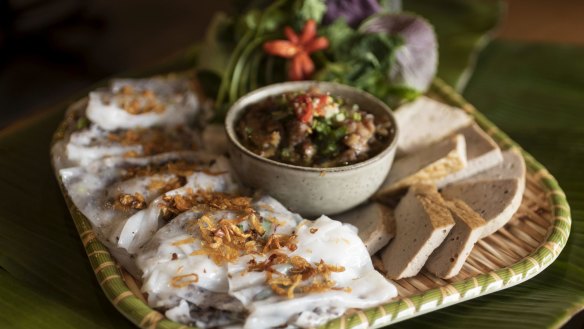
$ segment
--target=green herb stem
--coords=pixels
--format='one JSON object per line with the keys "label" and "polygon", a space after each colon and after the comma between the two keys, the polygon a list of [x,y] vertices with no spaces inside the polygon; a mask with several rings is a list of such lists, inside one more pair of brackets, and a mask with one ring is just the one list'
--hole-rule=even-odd
{"label": "green herb stem", "polygon": [[260,67],[261,62],[263,57],[263,53],[261,54],[253,57],[250,64],[250,70],[252,74],[250,80],[250,90],[255,90],[258,86],[258,79]]}
{"label": "green herb stem", "polygon": [[239,59],[240,54],[245,46],[250,42],[250,40],[253,36],[253,31],[249,29],[244,35],[240,41],[236,46],[231,56],[229,61],[228,66],[222,77],[220,86],[215,105],[217,109],[220,109],[223,104],[228,91],[230,82],[233,75],[233,71]]}
{"label": "green herb stem", "polygon": [[217,109],[221,109],[225,102],[225,98],[228,97],[228,101],[233,102],[237,97],[237,88],[242,68],[241,65],[241,58],[245,53],[247,56],[254,47],[250,47],[250,43],[257,46],[259,42],[258,39],[262,42],[266,41],[265,37],[261,38],[259,36],[263,28],[263,24],[266,17],[279,7],[285,4],[286,0],[281,0],[274,3],[264,10],[255,29],[248,30],[237,44],[230,58],[227,68],[222,77],[221,83],[215,104]]}
{"label": "green herb stem", "polygon": [[240,81],[244,80],[243,72],[246,65],[250,56],[257,47],[262,45],[266,41],[274,36],[267,35],[260,38],[257,38],[246,45],[243,49],[234,68],[229,90],[229,102],[231,103],[235,101],[239,97],[238,90],[238,86],[240,85]]}

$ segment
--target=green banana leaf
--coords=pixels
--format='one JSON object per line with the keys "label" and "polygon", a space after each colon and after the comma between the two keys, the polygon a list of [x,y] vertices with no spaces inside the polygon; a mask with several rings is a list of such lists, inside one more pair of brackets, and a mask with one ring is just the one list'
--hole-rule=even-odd
{"label": "green banana leaf", "polygon": [[62,119],[63,112],[59,109],[44,113],[0,132],[0,230],[0,328],[133,328],[132,324],[121,316],[102,293],[96,281],[56,182],[49,161],[49,143],[56,126]]}

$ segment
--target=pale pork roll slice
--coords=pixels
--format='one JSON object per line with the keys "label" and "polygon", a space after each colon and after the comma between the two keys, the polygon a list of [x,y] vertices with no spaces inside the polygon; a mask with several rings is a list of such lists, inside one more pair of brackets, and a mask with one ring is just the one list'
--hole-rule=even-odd
{"label": "pale pork roll slice", "polygon": [[467,178],[491,168],[495,167],[503,162],[503,158],[501,150],[494,140],[487,134],[475,123],[469,126],[461,129],[455,133],[461,134],[465,137],[466,147],[467,165],[461,170],[450,174],[439,181],[436,186],[440,187]]}
{"label": "pale pork roll slice", "polygon": [[467,165],[466,150],[466,143],[463,135],[457,134],[427,147],[412,154],[395,160],[388,176],[379,190],[376,194],[377,198],[383,199],[397,192],[417,183],[430,184],[434,184],[451,174],[461,170]]}
{"label": "pale pork roll slice", "polygon": [[456,183],[448,185],[441,190],[445,198],[459,198],[465,202],[486,220],[487,224],[483,231],[481,238],[485,237],[495,232],[509,221],[520,206],[522,201],[525,188],[526,170],[525,162],[521,154],[512,150],[503,151],[503,162],[492,168]]}
{"label": "pale pork roll slice", "polygon": [[344,213],[337,215],[335,219],[355,226],[358,230],[358,234],[361,239],[367,248],[370,255],[374,254],[386,245],[395,236],[395,224],[393,214],[391,209],[377,202],[371,202]]}
{"label": "pale pork roll slice", "polygon": [[426,147],[439,141],[450,135],[457,130],[472,123],[472,117],[459,108],[453,107],[425,96],[421,96],[416,100],[398,108],[394,113],[400,132],[397,147],[397,156],[414,153],[421,149]]}
{"label": "pale pork roll slice", "polygon": [[492,180],[497,179],[520,179],[524,180],[526,175],[526,169],[525,162],[521,154],[513,150],[507,150],[502,152],[503,161],[499,164],[485,171],[481,172],[466,179],[464,179],[465,182],[470,181]]}
{"label": "pale pork roll slice", "polygon": [[486,224],[481,234],[481,238],[485,237],[494,233],[505,225],[512,217],[518,209],[521,204],[525,187],[525,179],[499,179],[464,182],[448,185],[441,190],[442,195],[448,199],[459,199],[463,201],[484,218]]}
{"label": "pale pork roll slice", "polygon": [[191,89],[188,81],[183,79],[171,79],[154,78],[150,79],[125,79],[113,81],[111,89],[103,89],[89,93],[89,101],[86,112],[87,117],[102,129],[110,131],[119,129],[142,128],[147,128],[155,126],[174,126],[187,124],[193,119],[199,108],[199,101]]}
{"label": "pale pork roll slice", "polygon": [[386,276],[391,279],[399,279],[417,275],[435,249],[439,247],[455,224],[450,212],[434,186],[426,185],[413,185],[402,199],[395,210],[396,232],[394,238],[381,255],[383,264],[386,271]]}
{"label": "pale pork roll slice", "polygon": [[443,243],[434,251],[426,263],[425,268],[431,273],[443,279],[448,279],[457,275],[480,237],[483,229],[486,224],[485,220],[461,200],[445,201],[453,217],[455,224]]}

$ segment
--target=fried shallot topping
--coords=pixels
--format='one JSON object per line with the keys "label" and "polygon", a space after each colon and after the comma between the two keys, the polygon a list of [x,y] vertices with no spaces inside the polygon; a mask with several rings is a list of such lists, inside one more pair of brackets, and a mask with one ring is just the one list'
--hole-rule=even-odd
{"label": "fried shallot topping", "polygon": [[[230,195],[225,193],[202,191],[196,192],[190,191],[183,195],[167,195],[163,197],[165,204],[162,209],[162,214],[175,214],[188,210],[202,212],[201,217],[185,224],[185,229],[192,236],[172,243],[176,246],[200,241],[201,247],[190,254],[190,256],[205,255],[218,265],[233,262],[246,255],[270,255],[263,261],[259,262],[252,258],[248,263],[246,272],[265,272],[267,285],[278,295],[293,299],[295,293],[308,293],[332,290],[341,290],[349,292],[350,288],[338,287],[336,282],[330,277],[332,273],[346,271],[343,266],[328,264],[322,260],[317,263],[311,263],[301,256],[287,256],[285,249],[291,252],[297,250],[297,236],[293,234],[266,234],[265,224],[277,226],[278,221],[264,219],[252,206],[252,198]],[[186,276],[173,277],[172,286],[180,286]],[[194,282],[190,280],[186,285]],[[278,271],[275,266],[282,271]]]}
{"label": "fried shallot topping", "polygon": [[114,208],[125,210],[139,210],[144,209],[148,206],[142,194],[137,192],[134,194],[120,194],[117,198],[114,203]]}
{"label": "fried shallot topping", "polygon": [[[178,127],[171,132],[165,130],[159,127],[152,127],[147,129],[141,128],[136,128],[111,132],[106,136],[110,142],[118,143],[124,146],[132,146],[139,145],[142,149],[141,155],[152,155],[170,151],[185,150],[193,150],[196,148],[193,142],[192,138],[184,128]],[[134,152],[131,155],[130,152],[126,156],[137,156],[141,154]]]}
{"label": "fried shallot topping", "polygon": [[[336,282],[331,279],[331,273],[345,271],[345,267],[336,265],[326,264],[322,259],[319,263],[311,264],[303,257],[297,256],[288,257],[287,255],[279,253],[274,253],[268,257],[265,261],[259,263],[252,259],[248,264],[247,270],[251,272],[266,272],[266,281],[274,293],[289,298],[294,298],[294,293],[302,293],[321,292],[329,290],[341,290],[350,292],[350,288],[344,288],[336,287]],[[286,264],[291,266],[285,274],[274,269],[272,266]]]}
{"label": "fried shallot topping", "polygon": [[190,255],[206,255],[218,265],[224,264],[228,262],[233,262],[243,255],[258,252],[257,244],[256,242],[259,237],[258,232],[252,229],[244,231],[241,225],[237,225],[245,218],[239,218],[235,220],[223,219],[216,221],[208,215],[203,215],[197,222],[194,228],[201,237],[201,248]]}
{"label": "fried shallot topping", "polygon": [[150,164],[146,166],[138,166],[125,168],[123,178],[126,179],[137,177],[151,176],[157,174],[172,174],[185,177],[190,175],[194,172],[203,170],[205,169],[198,164],[189,162],[182,160],[177,160],[155,165]]}
{"label": "fried shallot topping", "polygon": [[160,203],[161,213],[162,218],[166,221],[170,221],[171,219],[175,217],[179,214],[184,212],[192,208],[197,201],[195,194],[188,193],[183,195],[179,194],[169,195],[167,194],[162,197],[163,203]]}
{"label": "fried shallot topping", "polygon": [[[251,199],[247,197],[235,196],[220,192],[198,191],[193,191],[192,189],[183,194],[165,195],[161,199],[165,202],[160,204],[163,219],[168,220],[185,211],[189,210],[207,212],[222,210],[240,212],[248,214],[254,213],[257,217],[256,211],[251,207]],[[263,234],[262,228],[257,219],[252,219],[252,224],[260,234]]]}
{"label": "fried shallot topping", "polygon": [[[198,219],[188,223],[185,228],[192,236],[200,239],[201,248],[190,255],[206,255],[216,263],[220,265],[237,260],[241,256],[251,254],[263,254],[286,248],[292,251],[296,249],[296,235],[274,234],[267,235],[265,225],[276,226],[281,223],[271,218],[265,220],[252,206],[252,200],[248,197],[235,196],[219,192],[197,191],[189,191],[185,194],[169,195],[163,196],[161,206],[162,217],[167,220],[187,210],[201,212],[202,214]],[[220,213],[224,211],[230,215],[224,216]]]}
{"label": "fried shallot topping", "polygon": [[176,189],[182,186],[186,183],[186,178],[183,176],[177,176],[179,177],[174,177],[168,180],[159,179],[155,179],[150,182],[147,187],[149,191],[156,191],[159,193],[165,193],[172,190]]}
{"label": "fried shallot topping", "polygon": [[165,111],[165,106],[157,98],[153,91],[148,89],[141,91],[136,91],[131,85],[125,85],[116,93],[118,106],[130,114],[136,115],[150,112],[161,113]]}
{"label": "fried shallot topping", "polygon": [[291,235],[279,234],[271,234],[267,239],[267,241],[262,249],[263,253],[267,253],[274,250],[278,250],[283,248],[287,248],[291,251],[295,251],[297,249],[296,240],[296,235],[292,234]]}
{"label": "fried shallot topping", "polygon": [[170,285],[176,288],[180,288],[185,287],[193,283],[197,283],[199,280],[198,274],[194,273],[190,273],[192,274],[188,274],[175,276],[171,279]]}
{"label": "fried shallot topping", "polygon": [[151,191],[155,191],[159,193],[165,193],[185,185],[187,181],[187,177],[191,175],[195,172],[201,172],[213,176],[224,174],[226,172],[213,172],[197,163],[188,162],[183,160],[176,160],[160,164],[143,166],[133,166],[125,168],[122,177],[125,180],[137,177],[141,177],[159,175],[171,175],[175,176],[168,179],[161,178],[152,180],[147,187]]}

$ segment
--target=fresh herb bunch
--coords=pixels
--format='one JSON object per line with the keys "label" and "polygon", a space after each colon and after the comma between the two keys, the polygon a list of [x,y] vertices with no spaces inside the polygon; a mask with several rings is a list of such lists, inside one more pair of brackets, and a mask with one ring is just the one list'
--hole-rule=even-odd
{"label": "fresh herb bunch", "polygon": [[380,3],[374,0],[280,0],[274,1],[256,0],[252,1],[234,1],[234,6],[241,15],[231,16],[221,13],[214,18],[201,49],[197,65],[198,76],[208,95],[214,99],[218,117],[222,117],[229,105],[248,92],[264,85],[291,79],[290,73],[298,62],[268,53],[264,45],[273,41],[290,42],[290,33],[302,38],[309,22],[316,23],[317,35],[327,39],[326,48],[322,46],[303,55],[303,63],[309,74],[300,77],[343,83],[365,90],[392,105],[413,99],[426,90],[436,72],[437,60],[437,42],[431,25],[423,19],[413,14],[397,13],[384,2]]}

